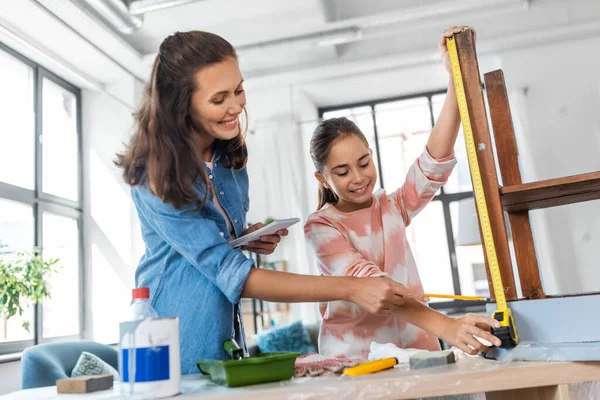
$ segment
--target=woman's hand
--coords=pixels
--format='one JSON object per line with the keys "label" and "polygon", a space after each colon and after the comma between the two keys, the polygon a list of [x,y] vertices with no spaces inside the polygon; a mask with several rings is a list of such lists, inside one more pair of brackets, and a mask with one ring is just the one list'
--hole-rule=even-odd
{"label": "woman's hand", "polygon": [[441,338],[449,344],[457,347],[466,353],[471,355],[475,355],[480,351],[487,353],[490,349],[474,337],[476,336],[489,342],[496,346],[501,346],[501,341],[490,333],[492,327],[499,328],[501,324],[496,320],[490,317],[474,314],[467,314],[459,318],[450,319],[448,326],[443,331]]}
{"label": "woman's hand", "polygon": [[[288,229],[278,231],[276,235],[266,235],[261,237],[259,241],[255,241],[249,242],[249,244],[245,246],[242,246],[242,249],[260,254],[267,255],[272,254],[280,241],[281,241],[281,237],[288,235]],[[261,223],[256,223],[245,230],[242,235],[245,235],[255,231],[265,226],[265,224]]]}
{"label": "woman's hand", "polygon": [[446,43],[446,39],[452,36],[456,33],[459,33],[467,29],[473,30],[476,39],[476,34],[475,30],[471,27],[467,26],[455,26],[445,30],[442,32],[440,41],[438,45],[440,50],[440,52],[446,71],[451,74],[451,67],[450,62],[449,55]]}
{"label": "woman's hand", "polygon": [[361,277],[359,278],[353,278],[354,286],[350,292],[350,296],[349,300],[365,309],[370,313],[375,314],[391,314],[400,306],[404,304],[406,298],[413,298],[419,301],[424,301],[424,295],[406,287],[386,277]]}

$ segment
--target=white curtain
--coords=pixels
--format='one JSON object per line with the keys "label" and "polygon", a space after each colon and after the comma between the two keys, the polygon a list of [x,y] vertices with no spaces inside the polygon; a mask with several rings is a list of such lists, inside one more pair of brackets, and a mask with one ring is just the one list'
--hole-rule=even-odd
{"label": "white curtain", "polygon": [[[249,151],[248,169],[250,180],[250,210],[248,216],[248,222],[264,222],[267,217],[282,218],[296,217],[301,218],[301,222],[291,227],[289,236],[283,239],[275,252],[267,257],[267,261],[286,260],[289,272],[304,274],[317,275],[318,271],[314,260],[305,242],[303,230],[304,223],[309,213],[309,208],[307,192],[306,157],[305,151],[306,147],[300,127],[296,122],[285,118],[279,119],[275,118],[258,123],[247,136]],[[304,324],[316,323],[319,319],[317,304],[300,303],[291,305],[291,320],[302,320]]]}

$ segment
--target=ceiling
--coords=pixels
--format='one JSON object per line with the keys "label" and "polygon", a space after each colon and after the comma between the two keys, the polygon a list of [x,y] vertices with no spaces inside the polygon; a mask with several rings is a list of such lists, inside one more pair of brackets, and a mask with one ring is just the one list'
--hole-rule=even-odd
{"label": "ceiling", "polygon": [[245,78],[268,79],[286,83],[302,81],[309,82],[324,78],[363,73],[383,68],[394,68],[407,63],[430,62],[438,57],[437,42],[442,29],[453,25],[468,24],[478,29],[478,51],[493,51],[501,48],[527,46],[551,40],[567,40],[600,35],[600,1],[596,0],[226,0],[186,0],[185,4],[143,13],[141,27],[130,34],[121,33],[95,13],[89,4],[114,3],[120,0],[28,0],[44,8],[111,59],[121,68],[141,81],[146,80],[158,47],[165,37],[177,31],[204,30],[219,34],[231,42],[237,48]]}
{"label": "ceiling", "polygon": [[[600,2],[596,0],[359,0],[201,0],[144,13],[142,27],[130,35],[118,34],[128,43],[145,57],[146,63],[150,64],[162,40],[175,31],[204,30],[219,34],[227,39],[238,49],[244,69],[252,75],[262,75],[344,60],[357,60],[423,49],[436,50],[436,41],[443,27],[464,23],[474,24],[481,31],[480,39],[505,33],[509,24],[512,31],[525,31],[538,27],[568,24],[578,20],[600,19]],[[356,30],[361,38],[342,39],[342,43],[330,45],[317,45],[315,41],[297,40],[317,32],[327,38],[328,31]]]}

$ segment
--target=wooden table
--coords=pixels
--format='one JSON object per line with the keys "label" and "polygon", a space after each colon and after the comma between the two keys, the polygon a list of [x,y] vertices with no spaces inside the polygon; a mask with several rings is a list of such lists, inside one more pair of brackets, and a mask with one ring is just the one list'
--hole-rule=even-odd
{"label": "wooden table", "polygon": [[[485,392],[487,400],[573,400],[569,396],[568,384],[594,381],[600,381],[600,363],[570,363],[563,362],[547,363],[517,362],[505,364],[481,359],[459,359],[458,363],[452,366],[410,371],[404,366],[374,374],[357,377],[333,376],[326,377],[293,379],[289,381],[238,388],[225,388],[212,383],[205,377],[197,376],[186,376],[182,381],[182,394],[176,399],[194,399],[203,400],[209,398],[236,399],[250,400],[255,399],[263,400],[292,398],[297,399],[390,399],[396,400],[456,395]],[[77,400],[82,399],[115,399],[120,397],[117,386],[111,391],[98,392],[86,395],[57,395],[55,387],[44,388],[15,392],[5,396],[0,396],[0,400],[33,399],[39,400],[56,399]],[[598,382],[593,387],[600,387]]]}

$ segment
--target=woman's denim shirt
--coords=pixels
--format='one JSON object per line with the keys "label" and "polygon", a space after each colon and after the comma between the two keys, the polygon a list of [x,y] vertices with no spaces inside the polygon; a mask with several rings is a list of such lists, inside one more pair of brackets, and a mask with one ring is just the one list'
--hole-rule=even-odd
{"label": "woman's denim shirt", "polygon": [[[152,304],[160,317],[179,316],[181,352],[181,368],[183,374],[198,373],[196,361],[202,359],[224,359],[229,358],[223,347],[224,340],[234,337],[243,349],[245,342],[239,307],[235,306],[238,302],[253,262],[238,249],[233,249],[228,243],[230,236],[224,217],[213,204],[211,193],[203,208],[196,210],[204,197],[206,186],[198,179],[195,185],[200,200],[181,209],[165,203],[149,191],[146,184],[133,187],[132,195],[139,217],[146,249],[136,271],[136,287],[149,287]],[[237,237],[242,235],[249,205],[248,192],[248,177],[246,169],[236,170],[223,168],[221,158],[217,150],[213,163],[213,170],[207,169],[209,178],[215,187],[215,193],[228,216]]]}

